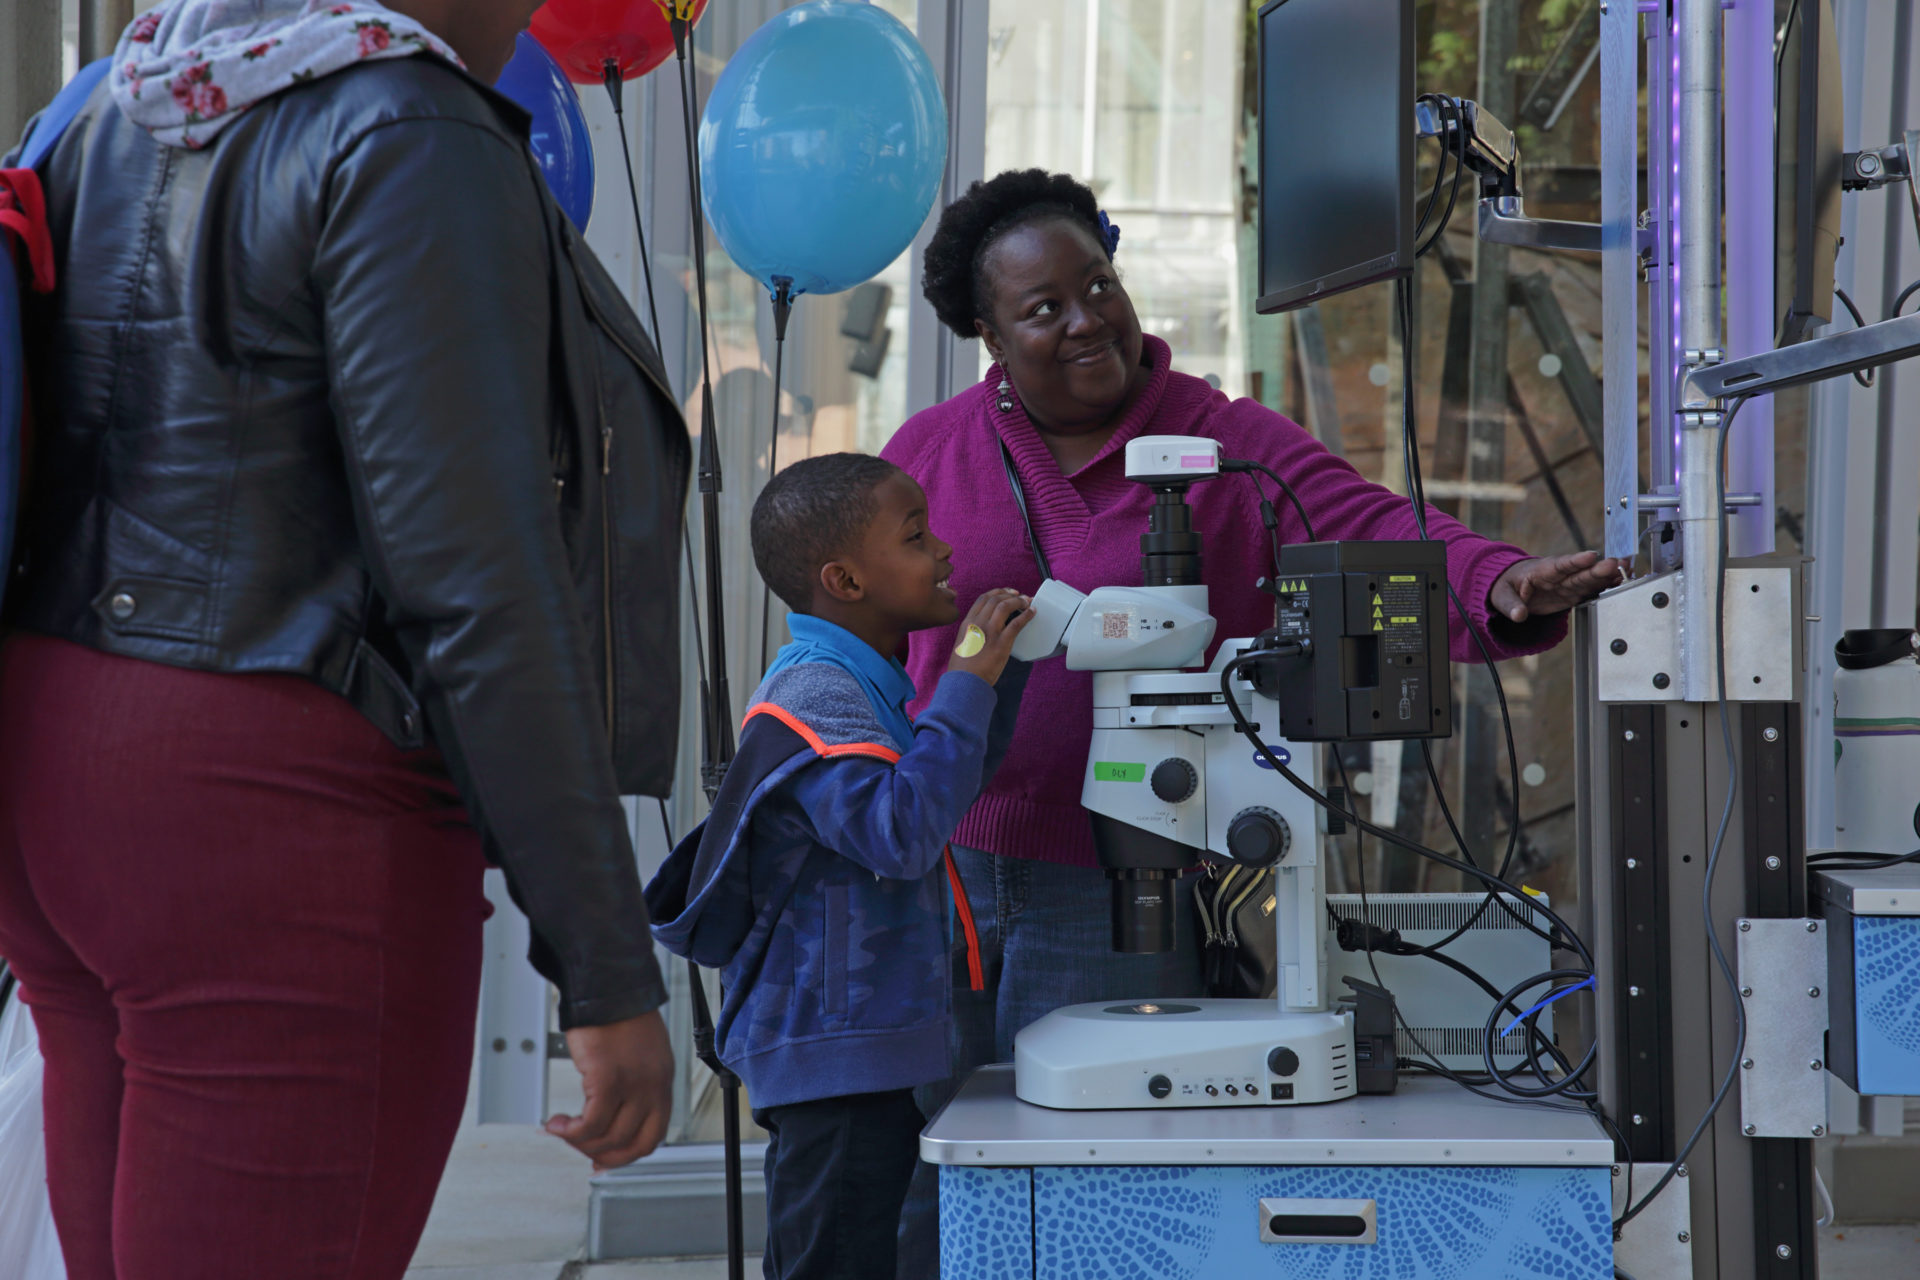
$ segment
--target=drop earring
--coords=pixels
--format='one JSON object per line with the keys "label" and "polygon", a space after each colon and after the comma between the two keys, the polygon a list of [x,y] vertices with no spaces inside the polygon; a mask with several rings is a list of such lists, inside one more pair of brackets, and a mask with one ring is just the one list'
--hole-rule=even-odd
{"label": "drop earring", "polygon": [[1014,401],[1011,384],[1004,374],[998,386],[998,394],[997,409],[1004,414],[1011,413],[1014,408]]}

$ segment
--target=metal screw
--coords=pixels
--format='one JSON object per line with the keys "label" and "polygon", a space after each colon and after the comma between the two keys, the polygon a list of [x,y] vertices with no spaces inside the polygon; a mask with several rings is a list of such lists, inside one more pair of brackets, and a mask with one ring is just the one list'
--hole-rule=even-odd
{"label": "metal screw", "polygon": [[1671,683],[1671,679],[1667,672],[1659,672],[1654,675],[1652,682],[1655,688],[1663,690],[1669,687]]}
{"label": "metal screw", "polygon": [[1613,1177],[1617,1177],[1621,1176],[1622,1170],[1620,1165],[1613,1165],[1611,1168],[1611,1173]]}
{"label": "metal screw", "polygon": [[505,1052],[507,1045],[505,1038],[495,1038],[492,1043],[492,1048],[495,1053]]}
{"label": "metal screw", "polygon": [[1753,989],[1749,986],[1744,986],[1740,989],[1740,993],[1743,998],[1751,998],[1753,994]]}
{"label": "metal screw", "polygon": [[1792,1257],[1792,1249],[1787,1244],[1781,1244],[1776,1247],[1775,1253],[1777,1257],[1784,1260]]}
{"label": "metal screw", "polygon": [[1772,870],[1779,870],[1782,864],[1780,858],[1775,855],[1769,855],[1765,860],[1767,869]]}
{"label": "metal screw", "polygon": [[1870,178],[1878,175],[1881,168],[1880,157],[1874,152],[1862,152],[1857,156],[1856,169],[1860,176]]}
{"label": "metal screw", "polygon": [[1814,1125],[1811,1130],[1812,1136],[1817,1137],[1825,1136],[1825,1129],[1823,1125]]}
{"label": "metal screw", "polygon": [[1669,606],[1670,599],[1666,592],[1655,592],[1651,598],[1651,602],[1654,607],[1658,609],[1663,609]]}
{"label": "metal screw", "polygon": [[1690,1232],[1686,1230],[1678,1232],[1677,1238],[1680,1243],[1685,1244],[1690,1243],[1691,1237]]}
{"label": "metal screw", "polygon": [[1629,986],[1629,992],[1630,996],[1637,997],[1640,993],[1640,988],[1637,986]]}
{"label": "metal screw", "polygon": [[1683,1178],[1689,1176],[1689,1171],[1688,1166],[1684,1164],[1679,1164],[1676,1170],[1676,1176]]}
{"label": "metal screw", "polygon": [[1636,1114],[1632,1116],[1632,1123],[1635,1125],[1640,1125],[1644,1123],[1644,1116]]}
{"label": "metal screw", "polygon": [[1810,934],[1818,932],[1819,925],[1816,921],[1808,920],[1805,925],[1806,931]]}
{"label": "metal screw", "polygon": [[535,1045],[533,1039],[523,1039],[520,1046],[523,1052],[530,1053],[534,1052]]}
{"label": "metal screw", "polygon": [[1767,742],[1772,743],[1778,741],[1780,735],[1777,729],[1772,727],[1768,727],[1763,730],[1763,739]]}
{"label": "metal screw", "polygon": [[1631,857],[1627,859],[1625,864],[1627,869],[1636,869],[1638,865],[1637,859]]}
{"label": "metal screw", "polygon": [[1821,993],[1821,989],[1817,986],[1809,989],[1808,994],[1810,998],[1818,998]]}
{"label": "metal screw", "polygon": [[1742,919],[1739,923],[1738,927],[1741,932],[1751,932],[1751,921]]}
{"label": "metal screw", "polygon": [[1628,643],[1623,639],[1617,638],[1612,640],[1609,647],[1612,653],[1616,655],[1624,655],[1628,650]]}
{"label": "metal screw", "polygon": [[1817,1058],[1810,1061],[1810,1069],[1817,1072],[1823,1069],[1823,1062]]}
{"label": "metal screw", "polygon": [[1743,1134],[1750,1137],[1755,1136],[1757,1132],[1757,1128],[1754,1124],[1748,1123],[1743,1128]]}
{"label": "metal screw", "polygon": [[1623,737],[1625,741],[1634,741],[1636,737],[1635,731],[1631,729],[1624,730]]}
{"label": "metal screw", "polygon": [[1743,1059],[1741,1064],[1743,1069],[1751,1070],[1754,1065],[1754,1060],[1750,1057]]}

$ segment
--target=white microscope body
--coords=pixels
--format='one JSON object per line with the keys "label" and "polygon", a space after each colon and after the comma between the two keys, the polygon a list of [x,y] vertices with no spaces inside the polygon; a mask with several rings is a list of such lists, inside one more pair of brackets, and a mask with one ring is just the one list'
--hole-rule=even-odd
{"label": "white microscope body", "polygon": [[[1315,803],[1280,777],[1236,726],[1221,689],[1221,669],[1255,642],[1228,640],[1207,673],[1182,670],[1200,661],[1215,630],[1203,584],[1101,588],[1085,595],[1051,580],[1035,596],[1036,617],[1015,645],[1014,655],[1035,661],[1064,651],[1068,668],[1094,671],[1094,733],[1082,795],[1116,891],[1116,949],[1167,950],[1174,929],[1196,926],[1174,922],[1171,869],[1188,864],[1200,850],[1221,861],[1276,868],[1269,912],[1277,935],[1280,973],[1276,1000],[1218,999],[1109,1001],[1060,1008],[1018,1033],[1015,1042],[1016,1093],[1027,1102],[1062,1109],[1298,1104],[1348,1098],[1357,1092],[1353,1014],[1330,1007],[1325,949],[1325,886],[1320,818]],[[1184,528],[1184,487],[1220,473],[1217,442],[1185,437],[1143,437],[1128,444],[1127,474],[1164,495],[1155,516],[1178,503],[1176,522]],[[1280,760],[1317,787],[1314,752],[1293,753],[1279,735],[1279,705],[1236,675],[1232,696]],[[1196,538],[1190,575],[1199,576]]]}

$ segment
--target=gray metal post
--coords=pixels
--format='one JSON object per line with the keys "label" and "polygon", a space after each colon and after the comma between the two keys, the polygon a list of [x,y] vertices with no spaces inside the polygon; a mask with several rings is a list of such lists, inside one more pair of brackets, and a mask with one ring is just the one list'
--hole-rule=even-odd
{"label": "gray metal post", "polygon": [[1639,141],[1637,123],[1639,48],[1638,15],[1634,5],[1608,3],[1601,8],[1601,122],[1603,370],[1603,496],[1605,504],[1604,554],[1613,558],[1634,555],[1639,525],[1632,497],[1639,492],[1637,335],[1638,295],[1635,232],[1638,209],[1636,174]]}
{"label": "gray metal post", "polygon": [[[1507,247],[1476,239],[1471,314],[1466,479],[1497,484],[1505,479],[1505,448],[1509,409],[1508,339],[1510,306]],[[1513,120],[1516,95],[1512,63],[1517,48],[1518,0],[1481,0],[1478,104],[1498,120]],[[1501,730],[1491,679],[1482,666],[1474,665],[1466,671],[1466,695],[1461,731],[1465,778],[1492,778],[1499,767]],[[1467,805],[1463,816],[1468,845],[1475,850],[1492,850],[1499,816],[1495,805]],[[1478,533],[1497,538],[1502,532],[1504,512],[1499,500],[1478,501],[1468,498],[1461,502],[1463,520]]]}
{"label": "gray metal post", "polygon": [[[1775,34],[1773,6],[1744,4],[1725,12],[1725,112],[1727,356],[1734,360],[1773,349],[1774,342],[1774,139],[1772,122],[1775,82],[1773,45]],[[1728,485],[1732,491],[1761,493],[1762,504],[1729,512],[1729,555],[1746,556],[1769,554],[1775,546],[1774,409],[1772,397],[1762,397],[1746,405],[1728,442]]]}
{"label": "gray metal post", "polygon": [[136,6],[133,0],[79,0],[78,8],[79,30],[79,61],[82,66],[112,53],[124,31],[132,22]]}
{"label": "gray metal post", "polygon": [[0,153],[11,150],[29,119],[47,104],[60,87],[62,77],[61,6],[43,0],[0,0]]}
{"label": "gray metal post", "polygon": [[[1719,0],[1680,0],[1677,7],[1681,81],[1679,94],[1680,184],[1680,337],[1690,367],[1718,359],[1721,352],[1721,252],[1720,140],[1722,11]],[[1715,697],[1715,621],[1720,605],[1715,569],[1720,551],[1717,474],[1719,435],[1718,415],[1702,413],[1689,419],[1681,438],[1680,511],[1682,552],[1687,574],[1681,601],[1682,697],[1688,701],[1707,702]]]}

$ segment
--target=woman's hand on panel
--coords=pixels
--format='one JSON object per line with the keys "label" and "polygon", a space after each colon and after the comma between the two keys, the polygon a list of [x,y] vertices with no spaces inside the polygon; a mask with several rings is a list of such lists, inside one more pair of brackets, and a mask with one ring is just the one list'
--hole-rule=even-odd
{"label": "woman's hand on panel", "polygon": [[1568,555],[1542,557],[1514,562],[1497,580],[1489,592],[1488,603],[1492,611],[1511,622],[1524,624],[1529,618],[1560,613],[1626,580],[1626,561],[1601,557],[1597,551],[1584,551]]}

